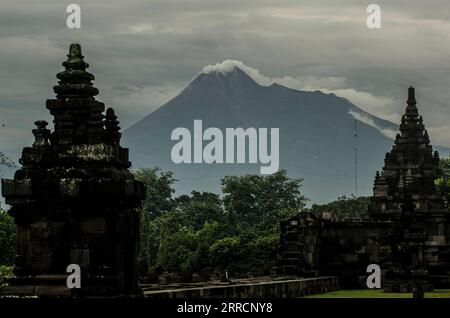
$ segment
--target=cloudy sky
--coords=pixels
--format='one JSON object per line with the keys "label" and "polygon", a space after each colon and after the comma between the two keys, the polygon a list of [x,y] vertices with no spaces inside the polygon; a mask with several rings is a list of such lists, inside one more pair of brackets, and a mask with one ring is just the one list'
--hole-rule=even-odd
{"label": "cloudy sky", "polygon": [[[36,119],[49,119],[44,100],[54,97],[52,87],[56,82],[55,74],[60,71],[70,42],[81,42],[91,72],[96,76],[95,86],[100,90],[99,99],[116,109],[124,129],[166,102],[180,92],[205,66],[217,64],[228,59],[241,61],[243,68],[262,84],[277,82],[293,88],[312,90],[319,89],[345,97],[361,108],[380,117],[397,122],[404,108],[408,85],[413,85],[433,143],[450,146],[450,2],[409,0],[369,1],[231,0],[143,0],[68,1],[2,0],[0,6],[0,124],[0,150],[15,158],[18,151],[32,140],[31,130]],[[71,2],[81,5],[81,29],[75,30],[66,28],[66,8]],[[366,8],[371,2],[381,6],[382,29],[368,29],[366,25]]]}

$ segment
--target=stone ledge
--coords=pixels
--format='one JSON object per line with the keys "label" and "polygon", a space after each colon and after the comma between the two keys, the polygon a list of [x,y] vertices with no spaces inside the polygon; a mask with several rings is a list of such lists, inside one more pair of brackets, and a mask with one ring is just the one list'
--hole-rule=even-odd
{"label": "stone ledge", "polygon": [[261,298],[265,297],[278,298],[290,298],[301,297],[307,295],[321,293],[338,290],[338,278],[335,276],[326,276],[328,277],[304,278],[264,281],[248,283],[221,285],[216,285],[200,287],[173,289],[145,291],[143,296],[153,298]]}

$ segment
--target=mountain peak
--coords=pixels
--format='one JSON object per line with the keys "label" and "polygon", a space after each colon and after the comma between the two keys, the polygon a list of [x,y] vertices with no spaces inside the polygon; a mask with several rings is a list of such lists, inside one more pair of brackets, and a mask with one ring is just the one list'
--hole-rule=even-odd
{"label": "mountain peak", "polygon": [[207,74],[215,72],[218,73],[225,75],[229,73],[236,72],[236,69],[242,70],[248,68],[243,62],[238,60],[227,59],[222,62],[214,65],[210,65],[203,67],[202,73]]}
{"label": "mountain peak", "polygon": [[220,63],[213,65],[204,66],[201,75],[205,75],[213,74],[225,76],[225,78],[232,78],[236,79],[240,78],[244,78],[247,80],[251,80],[255,82],[261,86],[268,86],[274,82],[271,79],[261,74],[258,69],[250,67],[245,64],[239,60],[226,59]]}
{"label": "mountain peak", "polygon": [[207,72],[203,72],[199,75],[208,76],[217,76],[223,78],[237,78],[241,77],[250,79],[250,80],[254,81],[254,80],[248,73],[243,70],[238,66],[233,66],[232,68],[225,70],[227,71],[221,70],[214,70]]}
{"label": "mountain peak", "polygon": [[[276,83],[269,77],[263,75],[257,70],[231,60],[208,66],[176,97],[128,129],[124,133],[124,142],[132,151],[132,160],[136,167],[143,166],[157,166],[164,170],[173,171],[178,180],[176,188],[179,193],[189,193],[193,189],[204,191],[220,191],[220,179],[228,175],[238,175],[258,173],[258,166],[241,164],[183,165],[173,163],[170,157],[175,143],[170,137],[175,129],[181,127],[191,130],[195,120],[201,119],[205,128],[214,127],[226,132],[226,128],[259,129],[279,128],[280,167],[287,170],[292,178],[305,178],[304,191],[314,202],[326,202],[345,194],[354,193],[354,156],[355,120],[357,120],[358,150],[358,164],[360,168],[358,174],[359,194],[369,194],[372,190],[373,174],[380,166],[387,150],[392,147],[390,132],[399,130],[397,125],[380,119],[365,112],[347,100],[319,91],[300,91]],[[410,105],[413,100],[412,91],[410,97]],[[222,147],[225,154],[226,148]]]}
{"label": "mountain peak", "polygon": [[211,65],[204,68],[202,72],[190,83],[189,88],[191,90],[197,88],[202,90],[207,89],[211,90],[214,87],[219,90],[225,89],[234,91],[239,90],[245,90],[251,87],[256,88],[261,86],[255,79],[238,65],[231,60],[228,60],[214,66]]}

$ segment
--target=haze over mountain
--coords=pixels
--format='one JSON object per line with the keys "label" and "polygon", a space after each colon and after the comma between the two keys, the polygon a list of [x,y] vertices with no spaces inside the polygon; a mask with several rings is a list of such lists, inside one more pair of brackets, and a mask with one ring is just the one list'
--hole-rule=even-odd
{"label": "haze over mountain", "polygon": [[[341,195],[355,194],[355,146],[357,146],[358,195],[371,195],[373,179],[376,171],[382,168],[385,153],[391,149],[398,125],[374,116],[364,111],[345,99],[332,94],[326,94],[320,91],[303,91],[288,88],[278,84],[267,86],[260,85],[238,67],[219,70],[213,69],[205,71],[199,75],[177,96],[129,128],[124,131],[123,143],[130,148],[130,155],[134,168],[143,167],[156,167],[174,172],[177,193],[187,193],[193,190],[220,192],[220,178],[226,175],[237,175],[246,173],[259,174],[260,164],[174,164],[171,159],[171,149],[177,142],[171,140],[172,130],[179,127],[188,128],[193,135],[193,121],[200,118],[203,122],[203,130],[209,127],[218,127],[225,133],[225,128],[280,128],[280,169],[286,169],[290,177],[300,177],[304,179],[302,191],[314,202],[327,202],[335,199]],[[448,149],[437,148],[446,154]],[[355,140],[355,121],[357,136]],[[407,88],[405,86],[405,101]]]}

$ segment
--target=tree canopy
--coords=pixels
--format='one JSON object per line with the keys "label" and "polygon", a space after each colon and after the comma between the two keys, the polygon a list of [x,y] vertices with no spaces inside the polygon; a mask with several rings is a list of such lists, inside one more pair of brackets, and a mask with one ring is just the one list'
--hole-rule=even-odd
{"label": "tree canopy", "polygon": [[155,184],[159,185],[152,190],[152,196],[157,197],[163,208],[144,202],[141,211],[141,261],[145,261],[151,268],[163,268],[169,271],[183,274],[186,278],[195,273],[221,273],[226,270],[232,275],[242,275],[251,272],[267,275],[275,264],[279,237],[279,221],[301,212],[308,200],[300,193],[302,179],[290,179],[283,170],[271,175],[263,176],[249,175],[225,177],[221,180],[223,196],[214,193],[193,191],[188,195],[183,195],[173,198],[173,180],[171,174],[163,173],[155,169],[139,170],[139,178],[150,187]]}
{"label": "tree canopy", "polygon": [[350,197],[344,196],[338,197],[338,199],[334,201],[324,204],[313,204],[310,211],[317,214],[327,213],[326,212],[332,213],[333,217],[337,219],[360,219],[366,217],[368,213],[368,206],[370,202],[370,197],[358,197],[351,195]]}
{"label": "tree canopy", "polygon": [[447,207],[450,207],[450,157],[448,158],[440,158],[440,167],[442,170],[442,177],[435,181],[438,190],[442,194],[444,201],[444,202]]}
{"label": "tree canopy", "polygon": [[4,210],[0,209],[0,265],[12,265],[14,262],[16,251],[15,247],[16,239],[16,230],[13,218]]}

